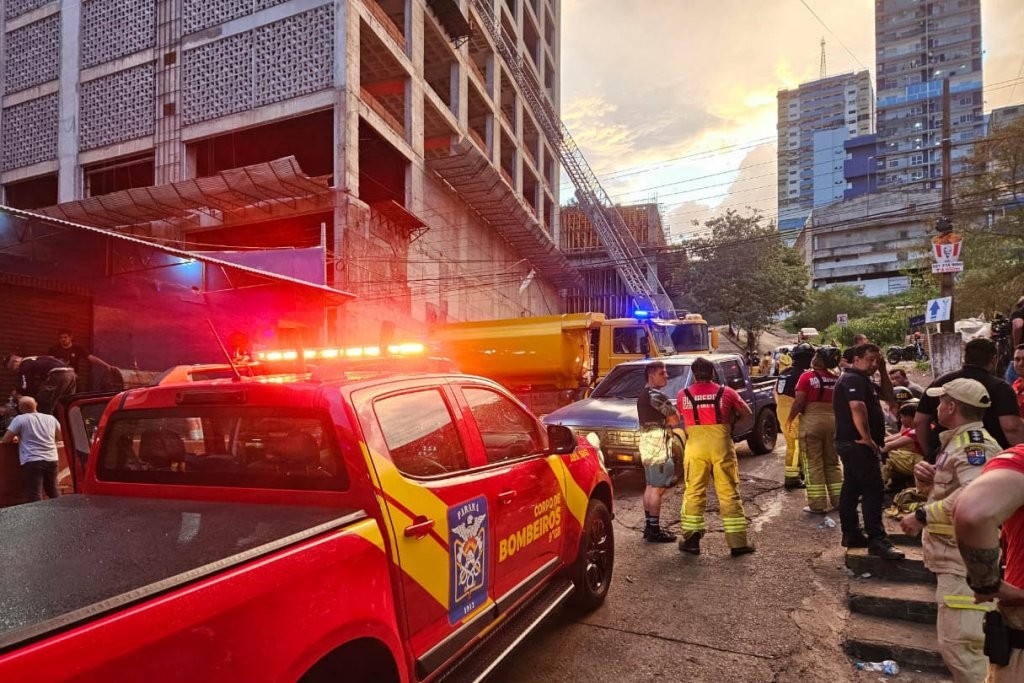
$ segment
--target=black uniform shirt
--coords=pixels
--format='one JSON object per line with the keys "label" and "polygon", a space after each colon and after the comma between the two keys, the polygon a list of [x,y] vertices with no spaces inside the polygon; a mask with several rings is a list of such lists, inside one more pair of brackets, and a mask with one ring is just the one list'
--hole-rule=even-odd
{"label": "black uniform shirt", "polygon": [[24,358],[19,367],[19,383],[17,389],[20,394],[35,397],[40,386],[53,368],[66,367],[62,361],[52,356],[44,355],[42,356]]}
{"label": "black uniform shirt", "polygon": [[880,446],[884,445],[885,429],[884,415],[875,385],[866,375],[848,367],[840,377],[833,390],[833,407],[835,415],[835,441],[858,441],[861,437],[853,420],[850,401],[862,401],[867,409],[869,432],[873,441]]}
{"label": "black uniform shirt", "polygon": [[[944,374],[935,380],[929,388],[942,386],[953,379],[962,378],[974,379],[984,385],[991,399],[991,404],[984,412],[983,422],[985,429],[1004,449],[1010,447],[999,421],[1001,415],[1020,415],[1015,394],[1011,386],[1002,379],[991,374],[982,366],[966,365],[959,370]],[[920,401],[916,412],[935,418],[940,398],[928,396],[927,391]],[[929,432],[929,449],[932,454],[939,449],[939,434],[946,429],[933,421],[937,426]]]}
{"label": "black uniform shirt", "polygon": [[654,387],[645,386],[638,397],[637,408],[639,421],[641,426],[655,424],[666,427],[666,418],[672,415],[677,415],[677,411],[672,405],[670,398]]}
{"label": "black uniform shirt", "polygon": [[77,344],[73,344],[66,349],[58,344],[49,349],[49,355],[60,360],[67,366],[72,368],[77,373],[81,373],[83,369],[81,363],[91,355],[90,351]]}

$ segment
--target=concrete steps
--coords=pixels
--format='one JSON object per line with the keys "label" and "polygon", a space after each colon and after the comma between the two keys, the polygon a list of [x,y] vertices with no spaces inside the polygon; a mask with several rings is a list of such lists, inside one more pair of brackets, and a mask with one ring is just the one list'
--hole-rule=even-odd
{"label": "concrete steps", "polygon": [[906,546],[896,546],[907,556],[902,560],[886,560],[869,554],[868,549],[864,548],[851,548],[846,551],[846,566],[859,577],[868,572],[873,577],[894,581],[935,584],[935,576],[925,568],[923,561],[923,552],[920,547]]}
{"label": "concrete steps", "polygon": [[[937,610],[934,600],[935,576],[924,567],[922,550],[919,545],[904,545],[896,542],[903,539],[890,537],[907,558],[899,561],[886,560],[870,555],[866,549],[847,549],[846,565],[856,575],[850,582],[848,600],[850,614],[844,646],[847,654],[856,660],[869,661],[893,660],[905,671],[921,671],[941,674],[948,673],[939,652],[935,627]],[[866,573],[870,574],[870,578],[860,578]]]}
{"label": "concrete steps", "polygon": [[939,652],[934,625],[859,614],[852,614],[848,624],[845,648],[848,655],[859,661],[875,661],[894,660],[903,670],[918,670],[939,673],[947,672]]}
{"label": "concrete steps", "polygon": [[850,612],[896,620],[935,625],[937,610],[934,585],[883,580],[871,578],[867,579],[853,579],[850,584],[848,603]]}

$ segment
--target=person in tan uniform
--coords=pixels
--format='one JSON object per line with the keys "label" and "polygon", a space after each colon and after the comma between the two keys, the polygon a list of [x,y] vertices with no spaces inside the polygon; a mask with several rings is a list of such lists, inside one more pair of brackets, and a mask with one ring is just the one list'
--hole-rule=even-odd
{"label": "person in tan uniform", "polygon": [[806,492],[808,505],[803,511],[824,515],[833,507],[838,507],[843,480],[843,475],[834,443],[835,415],[832,404],[833,390],[837,380],[834,370],[838,365],[840,355],[838,349],[832,346],[818,347],[811,362],[811,369],[800,376],[796,385],[796,396],[789,414],[786,430],[790,431],[790,422],[798,421],[799,452],[806,463]]}
{"label": "person in tan uniform", "polygon": [[915,466],[914,472],[919,491],[928,495],[928,503],[902,518],[901,525],[906,534],[915,534],[923,529],[924,563],[937,577],[936,601],[938,606],[937,635],[941,654],[956,683],[982,683],[986,678],[989,662],[984,652],[983,615],[992,607],[975,603],[972,590],[967,583],[967,570],[958,550],[953,523],[955,505],[961,492],[981,474],[982,466],[1000,452],[1001,447],[983,427],[982,417],[992,401],[984,385],[973,379],[961,378],[927,390],[929,395],[940,398],[937,417],[946,430],[940,434],[941,448],[934,465],[924,460]]}

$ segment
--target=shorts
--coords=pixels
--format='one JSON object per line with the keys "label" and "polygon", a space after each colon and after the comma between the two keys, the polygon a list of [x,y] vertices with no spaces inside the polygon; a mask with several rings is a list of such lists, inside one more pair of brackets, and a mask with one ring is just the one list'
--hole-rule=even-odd
{"label": "shorts", "polygon": [[674,459],[670,458],[662,463],[649,465],[644,467],[646,485],[659,488],[667,488],[671,486],[673,481],[676,477],[676,467]]}

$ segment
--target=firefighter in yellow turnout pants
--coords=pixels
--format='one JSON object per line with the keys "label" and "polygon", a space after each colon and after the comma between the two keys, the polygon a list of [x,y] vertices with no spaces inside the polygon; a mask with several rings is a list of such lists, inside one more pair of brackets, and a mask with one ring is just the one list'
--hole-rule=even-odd
{"label": "firefighter in yellow turnout pants", "polygon": [[982,419],[991,402],[987,389],[977,380],[959,378],[927,390],[928,395],[941,397],[935,417],[947,430],[940,434],[941,449],[934,465],[923,460],[915,466],[914,472],[919,490],[928,492],[928,503],[902,519],[901,526],[909,535],[924,530],[922,541],[925,566],[937,575],[936,601],[938,606],[937,631],[940,652],[956,683],[981,683],[986,680],[989,662],[983,651],[984,640],[983,625],[984,613],[992,609],[992,604],[975,603],[973,590],[967,584],[967,570],[959,552],[954,532],[953,515],[957,499],[968,484],[981,474],[983,465],[1000,453],[1001,448],[983,427]]}
{"label": "firefighter in yellow turnout pants", "polygon": [[808,504],[803,511],[821,514],[827,513],[830,508],[838,508],[843,479],[843,475],[834,443],[835,415],[832,405],[832,396],[837,377],[834,373],[840,358],[839,350],[833,346],[818,347],[811,363],[811,369],[803,373],[797,381],[796,396],[788,420],[793,421],[799,420],[799,442],[800,452],[806,463],[806,492]]}
{"label": "firefighter in yellow turnout pants", "polygon": [[799,419],[790,419],[790,415],[796,395],[796,384],[802,374],[809,369],[815,350],[809,343],[800,343],[791,350],[792,366],[780,372],[776,388],[777,415],[779,423],[783,428],[783,434],[786,444],[786,456],[784,474],[784,486],[787,490],[804,488],[804,467],[805,459],[800,452],[799,443]]}
{"label": "firefighter in yellow turnout pants", "polygon": [[699,555],[701,539],[706,532],[705,515],[708,483],[713,476],[727,544],[733,557],[753,552],[755,547],[747,539],[747,523],[739,491],[738,463],[731,431],[734,420],[751,415],[750,408],[734,389],[721,386],[714,381],[716,371],[713,363],[705,358],[695,358],[691,366],[693,383],[678,393],[677,406],[685,426],[687,438],[684,454],[684,465],[686,486],[681,511],[683,538],[679,543],[680,551]]}

